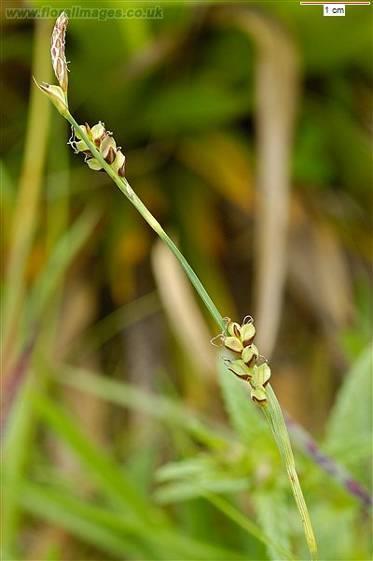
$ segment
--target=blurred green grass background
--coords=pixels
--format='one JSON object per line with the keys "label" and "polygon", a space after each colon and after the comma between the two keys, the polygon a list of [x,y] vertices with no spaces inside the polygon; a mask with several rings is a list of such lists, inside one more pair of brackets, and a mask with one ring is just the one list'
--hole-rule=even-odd
{"label": "blurred green grass background", "polygon": [[[3,266],[2,301],[2,560],[38,560],[252,560],[307,559],[302,532],[278,453],[264,423],[250,403],[246,387],[221,370],[209,341],[216,332],[172,258],[106,175],[90,171],[67,145],[70,130],[31,82],[31,77],[52,82],[49,47],[53,19],[11,19],[6,8],[44,6],[44,2],[2,4],[2,257]],[[104,121],[127,156],[127,177],[135,190],[177,242],[223,313],[239,320],[250,312],[258,322],[261,346],[271,358],[273,384],[284,408],[313,435],[327,453],[371,492],[371,252],[372,23],[372,7],[348,8],[345,18],[322,18],[321,7],[305,8],[294,2],[229,3],[161,3],[162,18],[71,19],[67,36],[70,108],[80,123]],[[306,454],[300,442],[295,442],[298,468],[324,560],[370,560],[372,553],[369,514],[359,501]],[[99,2],[100,9],[150,6],[127,2]],[[284,207],[287,236],[275,227]],[[66,2],[52,5],[65,10],[77,4]],[[97,8],[98,3],[80,2],[80,6]]]}

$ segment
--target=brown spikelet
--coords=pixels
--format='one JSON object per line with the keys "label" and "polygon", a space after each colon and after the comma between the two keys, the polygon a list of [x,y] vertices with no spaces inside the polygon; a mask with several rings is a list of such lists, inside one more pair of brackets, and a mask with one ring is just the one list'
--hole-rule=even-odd
{"label": "brown spikelet", "polygon": [[67,93],[68,83],[68,70],[65,55],[65,37],[68,19],[64,11],[62,12],[56,21],[52,34],[51,41],[51,56],[54,72],[60,86],[65,94]]}
{"label": "brown spikelet", "polygon": [[121,177],[125,177],[125,164],[123,164],[118,170],[118,175]]}
{"label": "brown spikelet", "polygon": [[105,158],[106,162],[110,165],[114,162],[116,154],[115,153],[114,149],[111,147],[110,147],[106,157]]}

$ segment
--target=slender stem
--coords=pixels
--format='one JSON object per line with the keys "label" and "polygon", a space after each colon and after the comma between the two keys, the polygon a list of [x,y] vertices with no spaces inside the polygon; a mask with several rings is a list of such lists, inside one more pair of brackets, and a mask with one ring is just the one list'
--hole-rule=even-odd
{"label": "slender stem", "polygon": [[[225,327],[223,318],[197,276],[183,255],[155,218],[132,189],[127,180],[119,176],[104,159],[96,147],[68,111],[65,116],[74,129],[76,135],[86,143],[92,154],[119,188],[152,228],[166,244],[178,260],[184,269],[191,282],[219,327],[223,331]],[[263,408],[265,415],[270,426],[284,462],[297,506],[303,523],[306,538],[312,558],[316,559],[317,550],[316,542],[306,504],[304,499],[295,467],[294,459],[285,423],[280,406],[270,384],[266,385],[268,400]]]}
{"label": "slender stem", "polygon": [[278,447],[286,468],[294,497],[296,503],[301,517],[308,546],[313,559],[317,558],[317,545],[308,511],[302,491],[296,470],[294,458],[286,426],[280,405],[271,386],[267,385],[266,390],[268,401],[263,407],[263,411],[270,425]]}
{"label": "slender stem", "polygon": [[175,256],[182,266],[194,287],[203,301],[219,327],[224,330],[224,321],[216,306],[209,295],[198,277],[176,245],[167,234],[159,223],[136,194],[131,187],[127,180],[118,176],[117,174],[105,160],[88,137],[75,120],[70,113],[66,117],[75,130],[75,134],[83,139],[92,153],[118,187],[138,211],[150,226],[166,244]]}

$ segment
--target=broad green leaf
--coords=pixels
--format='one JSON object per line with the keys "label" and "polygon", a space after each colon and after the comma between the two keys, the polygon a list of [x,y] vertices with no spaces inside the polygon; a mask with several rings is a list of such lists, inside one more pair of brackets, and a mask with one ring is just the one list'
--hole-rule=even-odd
{"label": "broad green leaf", "polygon": [[[371,403],[372,387],[372,372],[373,350],[370,344],[347,374],[338,394],[328,422],[325,441],[325,446],[336,459],[340,459],[362,480],[371,484],[371,471],[367,466],[370,457],[371,447],[372,407]],[[361,454],[356,454],[356,450],[366,451],[365,462],[362,462]]]}
{"label": "broad green leaf", "polygon": [[[363,553],[369,551],[369,538],[367,534],[365,539],[364,532],[359,532],[358,527],[364,526],[359,516],[356,516],[356,511],[355,504],[348,506],[329,501],[315,501],[312,510],[312,516],[314,520],[319,542],[322,546],[322,561],[344,561],[359,560],[364,561],[369,558]],[[356,543],[356,534],[358,531],[360,536],[359,544]]]}

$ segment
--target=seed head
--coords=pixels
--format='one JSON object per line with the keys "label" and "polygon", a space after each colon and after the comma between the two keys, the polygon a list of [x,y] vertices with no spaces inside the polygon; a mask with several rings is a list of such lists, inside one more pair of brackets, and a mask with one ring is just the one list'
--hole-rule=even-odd
{"label": "seed head", "polygon": [[[103,158],[120,177],[125,177],[125,157],[120,148],[116,144],[111,132],[107,131],[104,124],[100,122],[91,127],[87,123],[84,125],[80,125],[80,129],[85,133],[101,154]],[[82,153],[85,157],[85,161],[91,170],[99,171],[103,169],[99,161],[95,158],[84,140],[75,136],[74,131],[69,143],[76,153]]]}
{"label": "seed head", "polygon": [[270,379],[271,373],[270,368],[266,362],[258,363],[262,358],[257,348],[253,342],[256,332],[252,316],[246,316],[241,325],[233,321],[229,318],[225,318],[226,326],[224,332],[215,337],[211,342],[218,341],[226,348],[230,356],[235,359],[226,358],[225,362],[229,370],[238,377],[247,381],[251,388],[251,398],[255,401],[261,404],[265,404],[267,400],[267,396],[265,387]]}
{"label": "seed head", "polygon": [[68,69],[65,54],[65,38],[68,19],[64,11],[62,12],[56,21],[51,38],[51,56],[53,69],[58,82],[64,93],[67,94],[68,82]]}

